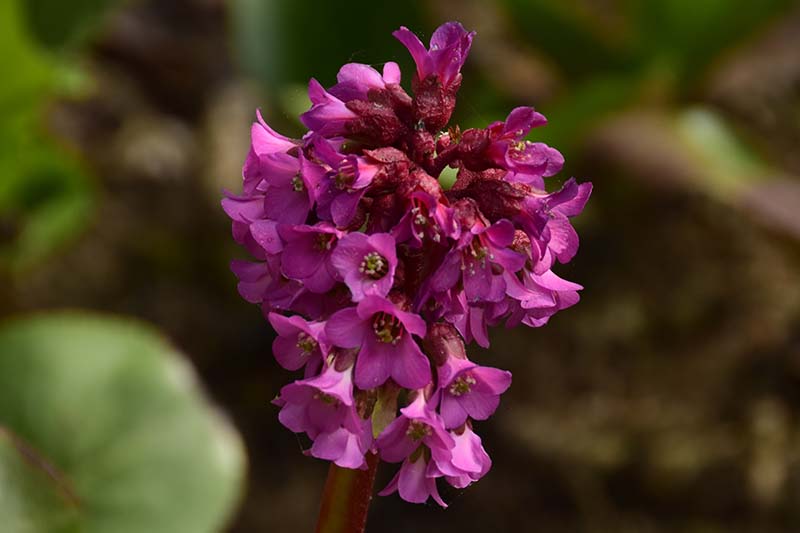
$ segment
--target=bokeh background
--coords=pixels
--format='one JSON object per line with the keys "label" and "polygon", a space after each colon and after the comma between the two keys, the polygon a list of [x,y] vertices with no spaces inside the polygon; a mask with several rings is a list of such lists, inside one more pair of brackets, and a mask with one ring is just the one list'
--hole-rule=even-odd
{"label": "bokeh background", "polygon": [[[221,507],[212,520],[188,530],[177,522],[163,531],[227,531],[236,533],[313,531],[326,464],[301,454],[303,443],[279,424],[271,400],[290,377],[269,354],[273,333],[258,309],[240,300],[227,263],[243,253],[233,245],[219,202],[223,188],[238,191],[255,108],[281,133],[300,134],[297,114],[308,107],[304,86],[312,75],[329,86],[342,63],[399,61],[410,81],[411,59],[389,33],[404,24],[426,38],[439,23],[453,19],[478,32],[464,75],[455,121],[467,128],[502,119],[514,105],[533,105],[551,121],[532,136],[562,150],[568,163],[557,183],[571,175],[594,182],[595,193],[576,225],[583,243],[576,259],[557,273],[586,286],[580,305],[559,314],[543,329],[494,330],[491,350],[470,350],[480,362],[513,370],[514,381],[496,416],[478,426],[495,464],[490,474],[467,491],[443,490],[450,509],[407,504],[394,497],[376,499],[367,525],[370,532],[522,531],[559,532],[794,532],[800,528],[800,2],[787,0],[471,0],[310,2],[295,0],[3,0],[0,9],[0,312],[0,390],[0,445],[6,430],[16,449],[38,449],[60,485],[77,484],[77,513],[94,514],[93,498],[79,493],[90,482],[69,480],[74,465],[58,464],[61,451],[101,419],[115,427],[95,436],[96,449],[123,447],[120,430],[131,408],[154,398],[148,387],[127,387],[127,370],[71,418],[76,427],[54,429],[39,403],[70,374],[77,395],[88,387],[99,357],[127,337],[115,328],[135,318],[148,335],[169,338],[188,376],[188,360],[202,383],[191,392],[193,402],[230,420],[225,438],[247,452],[228,456],[224,495],[200,488],[192,505]],[[173,449],[175,459],[202,446],[202,431],[159,441],[164,424],[149,433],[150,447]],[[219,479],[163,466],[141,475],[162,485],[175,475],[196,489]],[[68,357],[49,367],[48,353],[79,345]],[[179,508],[186,503],[167,492],[154,505]],[[8,468],[0,470],[0,489],[11,494],[14,484]],[[120,410],[106,412],[106,393],[118,398],[126,390]],[[35,352],[42,360],[37,374],[22,361]],[[71,333],[75,321],[103,340]],[[383,465],[377,483],[386,483],[395,468]],[[119,484],[113,475],[97,487],[101,493]],[[53,525],[23,531],[58,531]]]}

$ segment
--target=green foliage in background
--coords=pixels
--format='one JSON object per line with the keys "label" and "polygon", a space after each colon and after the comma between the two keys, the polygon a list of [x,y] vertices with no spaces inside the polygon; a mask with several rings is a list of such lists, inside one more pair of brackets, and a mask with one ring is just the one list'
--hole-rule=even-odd
{"label": "green foliage in background", "polygon": [[0,86],[0,163],[4,175],[0,181],[0,265],[14,273],[36,264],[85,227],[91,216],[94,190],[86,172],[76,157],[57,144],[47,131],[49,106],[56,97],[73,94],[81,85],[82,75],[69,56],[90,34],[114,0],[79,0],[68,2],[53,0],[6,0],[0,4],[0,72],[4,81]]}
{"label": "green foliage in background", "polygon": [[0,514],[4,528],[11,524],[13,533],[211,533],[221,530],[240,494],[245,460],[242,445],[237,436],[201,394],[189,365],[173,348],[151,329],[130,321],[76,313],[56,313],[14,320],[0,327]]}
{"label": "green foliage in background", "polygon": [[3,81],[0,88],[0,166],[3,170],[0,188],[0,265],[14,271],[23,269],[42,259],[85,226],[91,213],[92,187],[78,161],[55,143],[46,131],[47,104],[54,96],[67,93],[75,85],[76,71],[67,67],[43,49],[32,39],[25,22],[23,7],[33,7],[37,2],[26,4],[13,0],[0,2],[0,65]]}

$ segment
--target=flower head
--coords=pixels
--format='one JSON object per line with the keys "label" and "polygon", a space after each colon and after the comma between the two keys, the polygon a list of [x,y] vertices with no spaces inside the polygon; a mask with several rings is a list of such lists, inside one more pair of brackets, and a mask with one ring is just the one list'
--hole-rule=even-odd
{"label": "flower head", "polygon": [[[411,95],[400,86],[401,74],[397,63],[386,62],[381,69],[355,62],[340,67],[335,85],[326,88],[313,78],[309,84],[310,109],[299,118],[310,131],[297,141],[271,130],[259,113],[251,131],[252,143],[243,166],[243,194],[226,193],[221,206],[231,220],[233,237],[254,259],[230,263],[243,299],[261,306],[276,334],[272,352],[279,366],[304,376],[282,388],[274,402],[280,408],[278,419],[291,431],[306,434],[312,441],[305,453],[348,469],[364,469],[378,459],[401,466],[381,494],[397,493],[408,502],[435,501],[445,507],[437,482],[463,488],[485,476],[493,464],[473,423],[490,419],[511,383],[511,373],[467,359],[467,343],[490,346],[489,328],[496,325],[541,327],[556,313],[577,303],[581,286],[557,276],[554,270],[573,258],[580,243],[570,220],[582,211],[591,193],[591,184],[568,180],[556,191],[545,181],[563,168],[563,156],[555,149],[526,137],[547,120],[531,107],[514,108],[504,120],[464,131],[450,124],[467,57],[475,34],[450,21],[433,32],[428,48],[405,26],[394,33],[415,60]],[[439,179],[448,166],[457,172],[457,181],[447,191]]]}

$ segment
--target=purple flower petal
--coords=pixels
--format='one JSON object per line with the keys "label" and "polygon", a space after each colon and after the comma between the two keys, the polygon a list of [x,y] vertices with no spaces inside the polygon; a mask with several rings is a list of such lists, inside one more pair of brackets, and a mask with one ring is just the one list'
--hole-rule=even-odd
{"label": "purple flower petal", "polygon": [[345,348],[357,348],[361,345],[366,334],[371,333],[366,326],[365,322],[359,316],[355,307],[350,307],[339,311],[330,317],[327,321],[325,327],[325,334],[329,342],[337,346]]}

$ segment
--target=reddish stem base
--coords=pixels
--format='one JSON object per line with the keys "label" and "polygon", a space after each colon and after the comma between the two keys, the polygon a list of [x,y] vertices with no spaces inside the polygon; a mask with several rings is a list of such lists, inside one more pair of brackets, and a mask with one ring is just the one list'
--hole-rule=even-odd
{"label": "reddish stem base", "polygon": [[331,463],[326,482],[323,490],[322,499],[316,533],[364,533],[369,506],[372,498],[372,493],[378,462],[378,455],[369,453],[367,457],[367,470],[355,470],[342,468]]}

